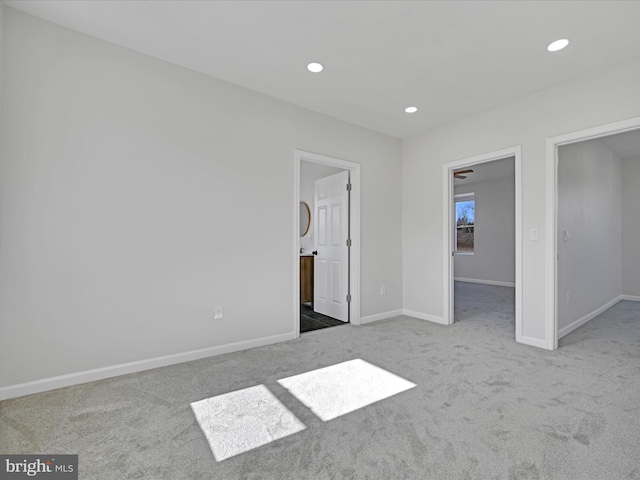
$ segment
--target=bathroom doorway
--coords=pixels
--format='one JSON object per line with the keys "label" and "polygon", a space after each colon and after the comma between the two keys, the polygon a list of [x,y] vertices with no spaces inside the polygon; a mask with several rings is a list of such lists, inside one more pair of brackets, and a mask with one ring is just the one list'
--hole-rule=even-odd
{"label": "bathroom doorway", "polygon": [[295,290],[295,327],[298,334],[351,323],[359,324],[359,298],[357,285],[359,281],[359,225],[356,220],[359,216],[359,165],[320,155],[296,151],[296,241]]}

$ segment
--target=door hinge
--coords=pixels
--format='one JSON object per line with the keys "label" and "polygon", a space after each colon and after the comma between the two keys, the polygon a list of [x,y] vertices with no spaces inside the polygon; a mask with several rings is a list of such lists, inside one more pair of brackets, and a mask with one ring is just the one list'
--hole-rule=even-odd
{"label": "door hinge", "polygon": [[346,297],[347,304],[348,303],[352,302],[351,301],[351,296],[349,293]]}
{"label": "door hinge", "polygon": [[346,245],[347,247],[351,247],[352,246],[352,242],[351,239],[347,239],[346,241]]}
{"label": "door hinge", "polygon": [[346,186],[346,190],[349,191],[353,190],[352,189],[352,184],[350,183],[349,182]]}

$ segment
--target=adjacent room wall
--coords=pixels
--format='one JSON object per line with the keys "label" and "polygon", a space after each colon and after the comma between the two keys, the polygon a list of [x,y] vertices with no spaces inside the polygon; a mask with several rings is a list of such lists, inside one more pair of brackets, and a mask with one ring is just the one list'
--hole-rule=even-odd
{"label": "adjacent room wall", "polygon": [[[552,331],[546,329],[546,265],[548,256],[553,257],[553,251],[547,249],[545,240],[547,179],[546,164],[546,138],[640,116],[640,58],[633,60],[528,96],[407,139],[403,143],[403,305],[405,309],[429,316],[442,317],[444,304],[443,283],[444,252],[443,247],[443,163],[449,162],[520,145],[522,149],[522,254],[523,258],[522,275],[523,343],[553,349]],[[538,229],[539,241],[530,240],[531,229]],[[550,69],[559,57],[548,56]]]}
{"label": "adjacent room wall", "polygon": [[[109,376],[112,366],[132,362],[130,370],[145,368],[146,360],[171,355],[167,363],[184,359],[183,353],[205,349],[202,355],[292,338],[294,330],[293,256],[299,247],[294,232],[294,152],[297,148],[361,164],[361,315],[365,316],[401,310],[401,141],[354,126],[37,19],[11,9],[5,9],[4,99],[0,193],[0,388],[101,368],[92,376]],[[212,320],[215,305],[224,305],[224,320]],[[379,281],[388,285],[387,296],[379,296]]]}
{"label": "adjacent room wall", "polygon": [[475,216],[474,255],[456,255],[454,260],[455,278],[476,280],[480,282],[515,286],[515,183],[512,177],[455,186],[455,194],[474,192],[475,204]]}
{"label": "adjacent room wall", "polygon": [[622,287],[622,294],[637,297],[640,301],[640,157],[622,159]]}
{"label": "adjacent room wall", "polygon": [[[5,8],[2,2],[0,2],[0,142],[2,141],[2,117],[1,113],[2,109],[2,81],[3,75],[2,75],[4,52],[4,23]],[[0,156],[2,152],[1,143],[0,143]],[[0,158],[0,167],[1,165],[1,156]]]}
{"label": "adjacent room wall", "polygon": [[596,311],[618,299],[622,291],[621,282],[622,161],[600,140],[592,140],[559,147],[558,152],[557,230],[558,236],[557,251],[559,256],[557,264],[558,318],[559,338],[581,324]]}
{"label": "adjacent room wall", "polygon": [[300,200],[307,203],[311,211],[311,224],[308,233],[304,237],[300,238],[300,247],[304,248],[307,253],[313,250],[314,244],[314,219],[313,217],[315,192],[314,194],[315,180],[343,171],[338,168],[321,164],[305,161],[301,161],[300,168]]}

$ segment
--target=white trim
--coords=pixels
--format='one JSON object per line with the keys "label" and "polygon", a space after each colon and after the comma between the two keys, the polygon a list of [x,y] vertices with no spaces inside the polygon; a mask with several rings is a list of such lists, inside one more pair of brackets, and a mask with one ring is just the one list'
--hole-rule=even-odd
{"label": "white trim", "polygon": [[297,252],[293,262],[294,281],[293,304],[293,316],[294,320],[293,330],[296,338],[299,338],[300,334],[300,252],[299,248],[300,242],[300,165],[299,154],[296,150],[294,165],[294,232],[294,248]]}
{"label": "white trim", "polygon": [[454,277],[454,280],[457,281],[471,283],[483,284],[508,287],[514,287],[515,289],[516,284],[514,283],[497,281],[477,279],[464,278],[458,277]]}
{"label": "white trim", "polygon": [[361,325],[360,310],[360,203],[361,188],[360,165],[353,162],[295,149],[294,162],[294,233],[293,264],[294,262],[293,321],[296,338],[300,336],[299,326],[300,288],[299,251],[297,247],[299,240],[299,213],[300,191],[300,164],[302,160],[331,166],[350,171],[351,194],[350,199],[350,234],[352,242],[350,254],[350,288],[351,292],[350,323],[354,325]]}
{"label": "white trim", "polygon": [[635,301],[640,302],[640,296],[628,295],[621,295],[620,298],[622,300]]}
{"label": "white trim", "polygon": [[600,307],[578,319],[573,322],[569,325],[563,328],[558,331],[558,340],[584,324],[591,320],[622,300],[622,296],[618,296]]}
{"label": "white trim", "polygon": [[444,318],[436,316],[429,314],[418,312],[406,309],[403,309],[402,312],[403,315],[409,316],[417,319],[429,321],[437,324],[444,325],[448,325]]}
{"label": "white trim", "polygon": [[467,193],[455,194],[454,196],[454,200],[463,201],[465,200],[462,200],[466,198],[469,199],[475,199],[475,192],[469,192]]}
{"label": "white trim", "polygon": [[128,363],[90,370],[43,379],[16,385],[0,388],[0,400],[18,397],[99,380],[143,371],[166,366],[234,352],[268,345],[287,341],[297,338],[296,334],[288,333],[218,346]]}
{"label": "white trim", "polygon": [[520,343],[531,346],[543,349],[547,349],[548,350],[546,341],[542,339],[539,339],[522,335],[521,338]]}
{"label": "white trim", "polygon": [[443,309],[443,323],[449,325],[453,323],[454,301],[454,287],[453,280],[455,241],[452,232],[453,217],[455,206],[453,198],[454,188],[452,171],[453,167],[446,162],[443,166],[443,271],[443,294],[444,298]]}
{"label": "white trim", "polygon": [[390,311],[363,317],[359,320],[361,325],[377,321],[395,317],[403,315],[403,310],[399,309],[398,310]]}
{"label": "white trim", "polygon": [[517,146],[515,160],[515,257],[515,338],[516,342],[523,342],[523,265],[523,259],[522,210],[522,159],[521,146]]}
{"label": "white trim", "polygon": [[545,329],[546,349],[555,350],[558,346],[557,303],[556,293],[557,283],[557,271],[556,267],[558,250],[557,249],[557,172],[558,165],[557,150],[559,146],[608,136],[629,131],[640,129],[640,117],[636,117],[625,120],[598,126],[562,135],[546,138],[546,230],[545,247],[546,251],[545,282]]}
{"label": "white trim", "polygon": [[522,277],[522,170],[521,166],[522,158],[521,146],[517,145],[509,148],[449,162],[443,164],[443,260],[444,272],[443,279],[444,283],[443,290],[443,323],[448,324],[453,324],[454,306],[454,293],[453,286],[454,278],[453,255],[450,253],[454,251],[453,244],[452,226],[453,218],[453,197],[454,189],[452,171],[458,169],[509,157],[514,157],[515,167],[515,293],[516,300],[515,309],[515,341],[523,343],[528,343],[523,341]]}
{"label": "white trim", "polygon": [[558,346],[557,328],[556,321],[557,315],[556,292],[556,265],[557,259],[556,238],[557,208],[556,204],[557,190],[557,183],[556,179],[557,171],[557,145],[550,139],[546,140],[546,229],[545,248],[546,252],[545,279],[546,288],[545,297],[545,334],[546,344],[545,348],[549,350],[556,350]]}

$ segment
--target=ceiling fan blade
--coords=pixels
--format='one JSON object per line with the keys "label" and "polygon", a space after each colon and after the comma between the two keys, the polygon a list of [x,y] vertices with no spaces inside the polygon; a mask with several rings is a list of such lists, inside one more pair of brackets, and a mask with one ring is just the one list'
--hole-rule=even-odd
{"label": "ceiling fan blade", "polygon": [[469,173],[473,173],[474,171],[471,169],[465,169],[467,170],[463,170],[454,172],[454,175],[461,174]]}
{"label": "ceiling fan blade", "polygon": [[460,179],[464,179],[468,178],[466,176],[454,174],[454,178]]}

